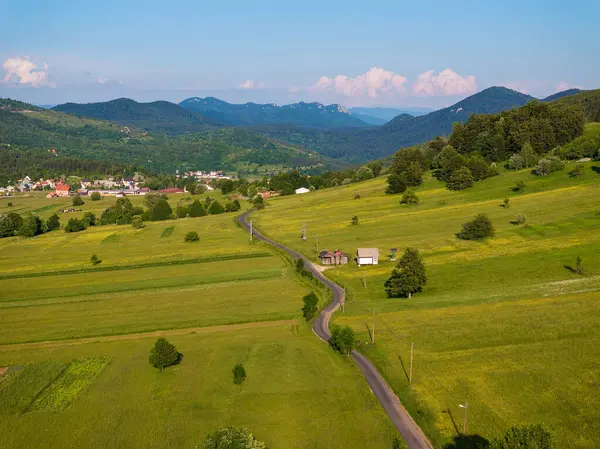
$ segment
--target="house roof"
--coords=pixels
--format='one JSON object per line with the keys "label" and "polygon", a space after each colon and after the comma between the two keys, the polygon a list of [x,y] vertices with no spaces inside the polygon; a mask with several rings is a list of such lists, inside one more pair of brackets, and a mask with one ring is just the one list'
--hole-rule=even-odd
{"label": "house roof", "polygon": [[67,191],[69,190],[69,186],[65,184],[56,184],[55,188],[56,188],[57,191]]}
{"label": "house roof", "polygon": [[360,258],[378,258],[379,256],[379,252],[378,248],[358,248],[357,251],[357,256]]}

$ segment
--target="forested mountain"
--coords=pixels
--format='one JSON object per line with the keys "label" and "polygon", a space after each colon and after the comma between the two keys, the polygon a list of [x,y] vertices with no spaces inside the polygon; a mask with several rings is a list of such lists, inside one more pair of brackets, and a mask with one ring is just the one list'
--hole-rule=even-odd
{"label": "forested mountain", "polygon": [[174,136],[163,134],[143,133],[133,128],[127,133],[121,132],[121,127],[112,123],[80,118],[53,110],[32,109],[33,106],[24,104],[8,107],[8,101],[0,100],[0,143],[28,149],[47,150],[55,148],[59,156],[108,161],[123,164],[132,164],[159,172],[169,172],[189,170],[211,170],[218,169],[262,174],[295,168],[299,168],[309,171],[316,171],[339,167],[340,164],[319,155],[276,142],[245,129],[227,128]]}
{"label": "forested mountain", "polygon": [[434,111],[434,109],[422,107],[391,108],[382,107],[351,107],[349,109],[350,113],[354,115],[361,114],[382,119],[386,122],[401,114],[408,114],[412,116],[418,116],[427,114]]}
{"label": "forested mountain", "polygon": [[588,122],[600,122],[600,89],[595,89],[597,90],[583,91],[573,95],[567,96],[555,101],[562,104],[579,106],[583,111]]}
{"label": "forested mountain", "polygon": [[561,91],[551,95],[543,99],[542,100],[542,101],[547,102],[553,101],[561,98],[577,94],[577,93],[584,92],[580,89],[574,88],[566,90],[562,91]]}
{"label": "forested mountain", "polygon": [[371,125],[378,126],[385,124],[388,120],[378,117],[352,112],[352,116],[366,123]]}
{"label": "forested mountain", "polygon": [[182,101],[179,105],[187,110],[199,113],[215,121],[234,126],[250,126],[259,125],[282,124],[323,129],[368,126],[365,122],[353,116],[344,108],[338,104],[326,105],[318,103],[308,103],[302,102],[280,106],[272,104],[259,104],[255,103],[233,104],[211,97],[204,98],[194,97]]}
{"label": "forested mountain", "polygon": [[113,122],[150,131],[163,132],[170,134],[179,134],[189,132],[197,132],[207,129],[212,125],[217,125],[217,122],[185,109],[173,103],[165,101],[158,101],[147,103],[139,103],[133,100],[125,98],[120,98],[115,100],[105,102],[81,104],[69,103],[56,106],[51,110],[67,113],[78,116]]}

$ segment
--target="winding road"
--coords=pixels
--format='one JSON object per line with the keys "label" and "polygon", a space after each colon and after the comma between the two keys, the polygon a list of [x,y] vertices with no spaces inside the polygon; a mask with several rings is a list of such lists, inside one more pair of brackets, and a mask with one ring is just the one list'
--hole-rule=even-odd
{"label": "winding road", "polygon": [[[350,355],[362,372],[372,391],[378,399],[396,428],[402,436],[410,449],[433,449],[432,445],[419,427],[411,417],[387,383],[370,361],[360,353],[354,350]],[[253,233],[254,237],[290,254],[295,259],[303,259],[305,267],[323,284],[333,292],[333,300],[316,318],[313,325],[313,331],[324,341],[328,342],[330,337],[329,322],[332,315],[344,301],[344,290],[334,282],[327,278],[315,267],[313,263],[300,253],[266,237],[254,228]],[[246,230],[250,232],[250,225],[247,221],[248,215],[254,211],[250,210],[238,217],[238,221]]]}

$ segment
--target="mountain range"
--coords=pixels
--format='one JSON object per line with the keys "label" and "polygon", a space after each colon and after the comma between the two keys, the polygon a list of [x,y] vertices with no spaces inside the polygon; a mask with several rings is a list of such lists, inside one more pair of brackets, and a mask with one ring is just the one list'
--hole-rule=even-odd
{"label": "mountain range", "polygon": [[428,108],[415,107],[409,108],[395,108],[373,107],[353,107],[348,110],[353,116],[367,123],[374,125],[383,125],[393,118],[403,114],[413,116],[418,116],[426,114],[433,111],[432,109]]}

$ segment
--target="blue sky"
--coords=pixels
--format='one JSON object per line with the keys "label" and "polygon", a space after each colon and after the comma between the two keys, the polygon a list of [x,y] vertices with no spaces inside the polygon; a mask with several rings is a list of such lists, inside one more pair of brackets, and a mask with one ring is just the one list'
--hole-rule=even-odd
{"label": "blue sky", "polygon": [[218,1],[62,1],[0,0],[0,95],[42,104],[48,103],[100,101],[125,96],[141,101],[158,100],[180,101],[186,97],[212,95],[233,102],[249,101],[287,103],[301,100],[369,106],[444,106],[491,85],[502,85],[542,97],[567,87],[600,88],[600,59],[595,56],[600,34],[596,28],[600,10],[599,1],[434,1],[422,2],[382,1]]}

